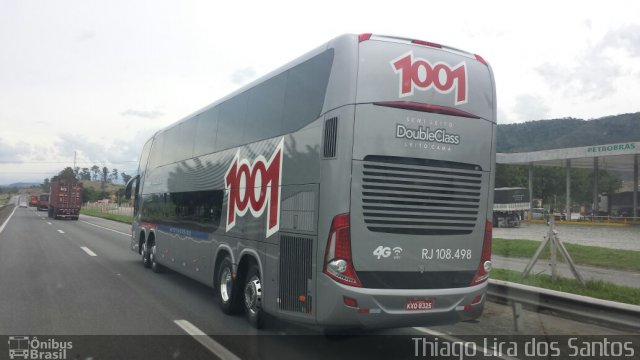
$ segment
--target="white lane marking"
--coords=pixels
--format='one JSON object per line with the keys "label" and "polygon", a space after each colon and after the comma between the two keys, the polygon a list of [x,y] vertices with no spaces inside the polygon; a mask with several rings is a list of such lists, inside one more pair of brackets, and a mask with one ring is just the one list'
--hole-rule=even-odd
{"label": "white lane marking", "polygon": [[130,234],[124,233],[116,230],[101,226],[94,224],[83,220],[79,220],[82,222],[90,225],[96,227],[106,230],[114,232],[125,236],[129,237],[132,235]]}
{"label": "white lane marking", "polygon": [[48,225],[52,225],[52,223],[51,222],[47,222]]}
{"label": "white lane marking", "polygon": [[64,231],[63,231],[59,229],[57,231],[62,234],[64,234]]}
{"label": "white lane marking", "polygon": [[190,335],[202,345],[218,357],[222,359],[239,360],[241,359],[220,344],[214,340],[188,321],[186,320],[174,320],[174,323],[184,330],[184,331]]}
{"label": "white lane marking", "polygon": [[[424,327],[414,327],[414,329],[432,336],[438,337],[450,342],[455,343],[462,343],[466,347],[472,346],[470,342],[466,341],[444,333],[440,332]],[[494,349],[489,346],[489,350],[479,345],[476,348],[481,351],[482,354],[494,354]],[[490,357],[495,357],[506,360],[519,360],[516,358],[510,357],[506,355],[500,354],[492,355]]]}
{"label": "white lane marking", "polygon": [[88,248],[86,247],[81,247],[81,249],[85,251],[89,256],[93,256],[94,257],[98,255],[96,254]]}
{"label": "white lane marking", "polygon": [[0,233],[2,233],[2,232],[9,221],[14,214],[17,208],[14,207],[14,209],[10,215],[9,215],[5,221],[0,227]]}

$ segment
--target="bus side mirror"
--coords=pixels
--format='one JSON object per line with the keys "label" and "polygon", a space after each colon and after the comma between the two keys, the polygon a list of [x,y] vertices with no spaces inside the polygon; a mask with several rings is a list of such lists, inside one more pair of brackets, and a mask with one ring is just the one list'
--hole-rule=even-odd
{"label": "bus side mirror", "polygon": [[125,190],[125,199],[129,200],[131,198],[133,185],[136,183],[139,178],[139,175],[137,175],[129,180],[126,185]]}

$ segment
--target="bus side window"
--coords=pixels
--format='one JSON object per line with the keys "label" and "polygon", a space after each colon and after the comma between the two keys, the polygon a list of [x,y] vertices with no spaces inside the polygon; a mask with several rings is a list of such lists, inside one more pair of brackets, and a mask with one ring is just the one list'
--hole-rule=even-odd
{"label": "bus side window", "polygon": [[219,105],[218,130],[218,135],[216,139],[216,150],[222,150],[238,146],[242,144],[243,133],[246,121],[247,109],[248,95],[246,92],[230,99]]}
{"label": "bus side window", "polygon": [[179,192],[169,194],[164,198],[166,202],[160,201],[160,196],[149,196],[147,202],[150,204],[145,206],[145,208],[150,208],[150,214],[153,218],[153,208],[164,206],[168,211],[164,211],[164,217],[171,221],[186,221],[194,223],[210,228],[209,230],[214,231],[218,228],[221,219],[223,196],[224,192],[221,190],[211,190],[207,191]]}
{"label": "bus side window", "polygon": [[328,50],[289,70],[287,74],[286,93],[282,128],[281,133],[286,134],[300,129],[319,117],[323,107],[328,83],[333,61],[333,50]]}
{"label": "bus side window", "polygon": [[218,108],[212,108],[198,115],[197,124],[197,128],[195,137],[194,152],[194,156],[197,156],[212,153],[215,151],[216,138],[216,134],[218,130]]}
{"label": "bus side window", "polygon": [[257,86],[249,91],[249,103],[246,126],[244,130],[243,143],[249,143],[277,136],[281,134],[281,128],[286,85],[286,73],[276,76]]}

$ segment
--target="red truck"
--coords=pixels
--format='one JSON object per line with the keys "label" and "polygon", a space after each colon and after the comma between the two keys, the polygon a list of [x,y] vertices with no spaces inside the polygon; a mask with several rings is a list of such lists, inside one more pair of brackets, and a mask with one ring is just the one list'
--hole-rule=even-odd
{"label": "red truck", "polygon": [[83,186],[82,182],[72,181],[65,182],[61,180],[53,180],[51,184],[49,200],[48,216],[55,219],[59,218],[70,218],[74,220],[78,220],[82,199],[81,201]]}
{"label": "red truck", "polygon": [[30,195],[29,204],[30,207],[37,207],[38,205],[38,195]]}
{"label": "red truck", "polygon": [[47,210],[49,206],[49,194],[45,193],[43,193],[38,195],[38,199],[37,210],[39,211],[43,210]]}

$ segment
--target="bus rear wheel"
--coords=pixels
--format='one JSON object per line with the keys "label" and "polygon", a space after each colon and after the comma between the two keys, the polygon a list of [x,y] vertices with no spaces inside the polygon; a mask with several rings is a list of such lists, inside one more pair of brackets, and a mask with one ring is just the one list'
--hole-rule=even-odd
{"label": "bus rear wheel", "polygon": [[147,244],[146,240],[142,245],[141,252],[143,266],[146,268],[150,268],[151,267],[150,254]]}
{"label": "bus rear wheel", "polygon": [[226,254],[217,267],[216,276],[216,282],[215,287],[217,291],[219,305],[222,311],[226,314],[234,314],[238,312],[240,307],[239,298],[241,298],[237,292],[237,287],[233,277],[233,268],[231,258]]}
{"label": "bus rear wheel", "polygon": [[256,264],[252,264],[249,269],[246,275],[244,285],[244,305],[245,313],[250,324],[254,327],[259,329],[264,326],[265,316],[264,312],[262,309],[262,284],[259,270]]}
{"label": "bus rear wheel", "polygon": [[164,267],[156,261],[156,254],[157,248],[155,244],[156,243],[154,243],[151,248],[149,255],[150,266],[152,271],[155,273],[161,273],[164,271]]}

